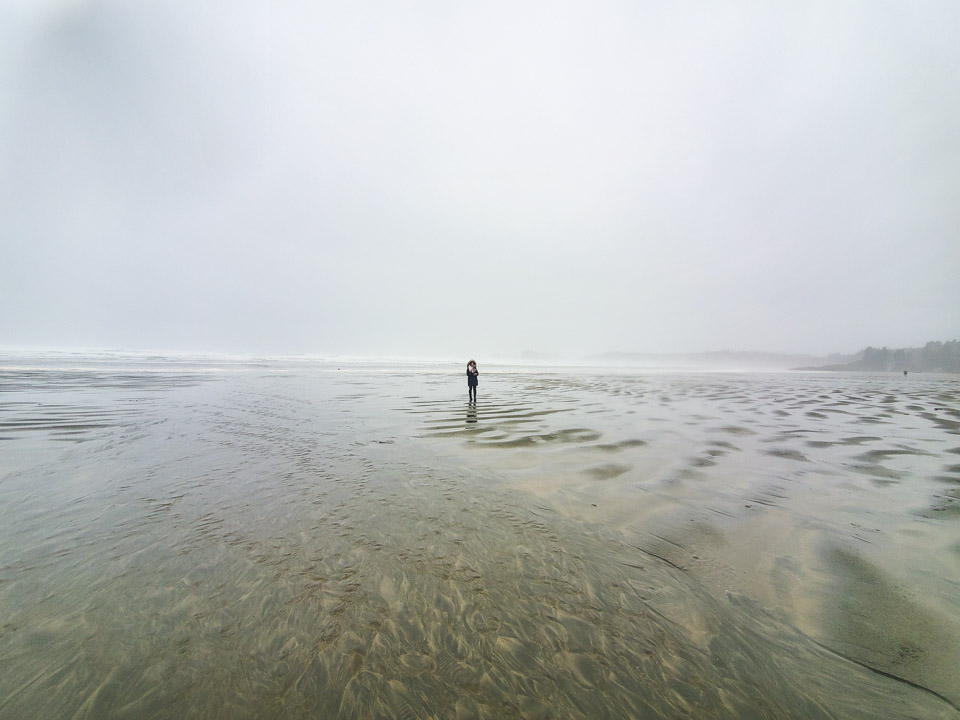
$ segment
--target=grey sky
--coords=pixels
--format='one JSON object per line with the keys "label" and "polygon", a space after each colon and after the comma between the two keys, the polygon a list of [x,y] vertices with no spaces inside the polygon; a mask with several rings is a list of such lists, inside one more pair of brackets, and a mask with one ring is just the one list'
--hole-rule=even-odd
{"label": "grey sky", "polygon": [[388,3],[8,0],[0,10],[0,345],[481,357],[535,351],[577,356],[607,350],[665,352],[731,349],[824,353],[877,345],[905,346],[960,337],[960,2],[598,2]]}

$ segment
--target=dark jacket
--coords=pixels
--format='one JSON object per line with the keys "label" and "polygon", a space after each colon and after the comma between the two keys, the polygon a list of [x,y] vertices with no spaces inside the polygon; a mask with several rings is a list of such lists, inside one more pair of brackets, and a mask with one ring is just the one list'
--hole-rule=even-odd
{"label": "dark jacket", "polygon": [[472,370],[472,371],[468,369],[467,372],[468,386],[473,387],[478,386],[478,370]]}

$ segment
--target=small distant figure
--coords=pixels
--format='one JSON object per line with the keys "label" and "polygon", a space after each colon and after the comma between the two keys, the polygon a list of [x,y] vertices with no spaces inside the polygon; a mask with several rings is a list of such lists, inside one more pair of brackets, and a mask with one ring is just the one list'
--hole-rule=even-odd
{"label": "small distant figure", "polygon": [[903,370],[903,375],[906,376],[907,376],[908,372],[907,370]]}
{"label": "small distant figure", "polygon": [[478,377],[479,373],[476,364],[475,360],[470,360],[467,365],[466,375],[467,374],[469,401],[476,403],[476,395],[478,383]]}

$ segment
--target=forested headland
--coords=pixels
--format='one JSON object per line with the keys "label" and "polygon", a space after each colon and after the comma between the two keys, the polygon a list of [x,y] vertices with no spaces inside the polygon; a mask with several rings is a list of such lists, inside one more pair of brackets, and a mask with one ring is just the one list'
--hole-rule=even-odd
{"label": "forested headland", "polygon": [[798,368],[804,370],[857,371],[960,372],[960,341],[954,340],[946,342],[932,341],[919,348],[907,348],[867,347],[857,353],[853,361],[845,364]]}

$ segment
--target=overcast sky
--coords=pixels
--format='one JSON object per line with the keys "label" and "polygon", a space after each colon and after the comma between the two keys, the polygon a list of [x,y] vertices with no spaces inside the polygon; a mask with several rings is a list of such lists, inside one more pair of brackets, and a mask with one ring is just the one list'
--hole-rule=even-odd
{"label": "overcast sky", "polygon": [[780,2],[267,2],[192,0],[5,0],[0,12],[0,346],[22,346],[460,357],[542,352],[576,357],[603,351],[677,352],[728,349],[821,353],[854,351],[866,345],[909,346],[960,337],[960,7],[957,0]]}

